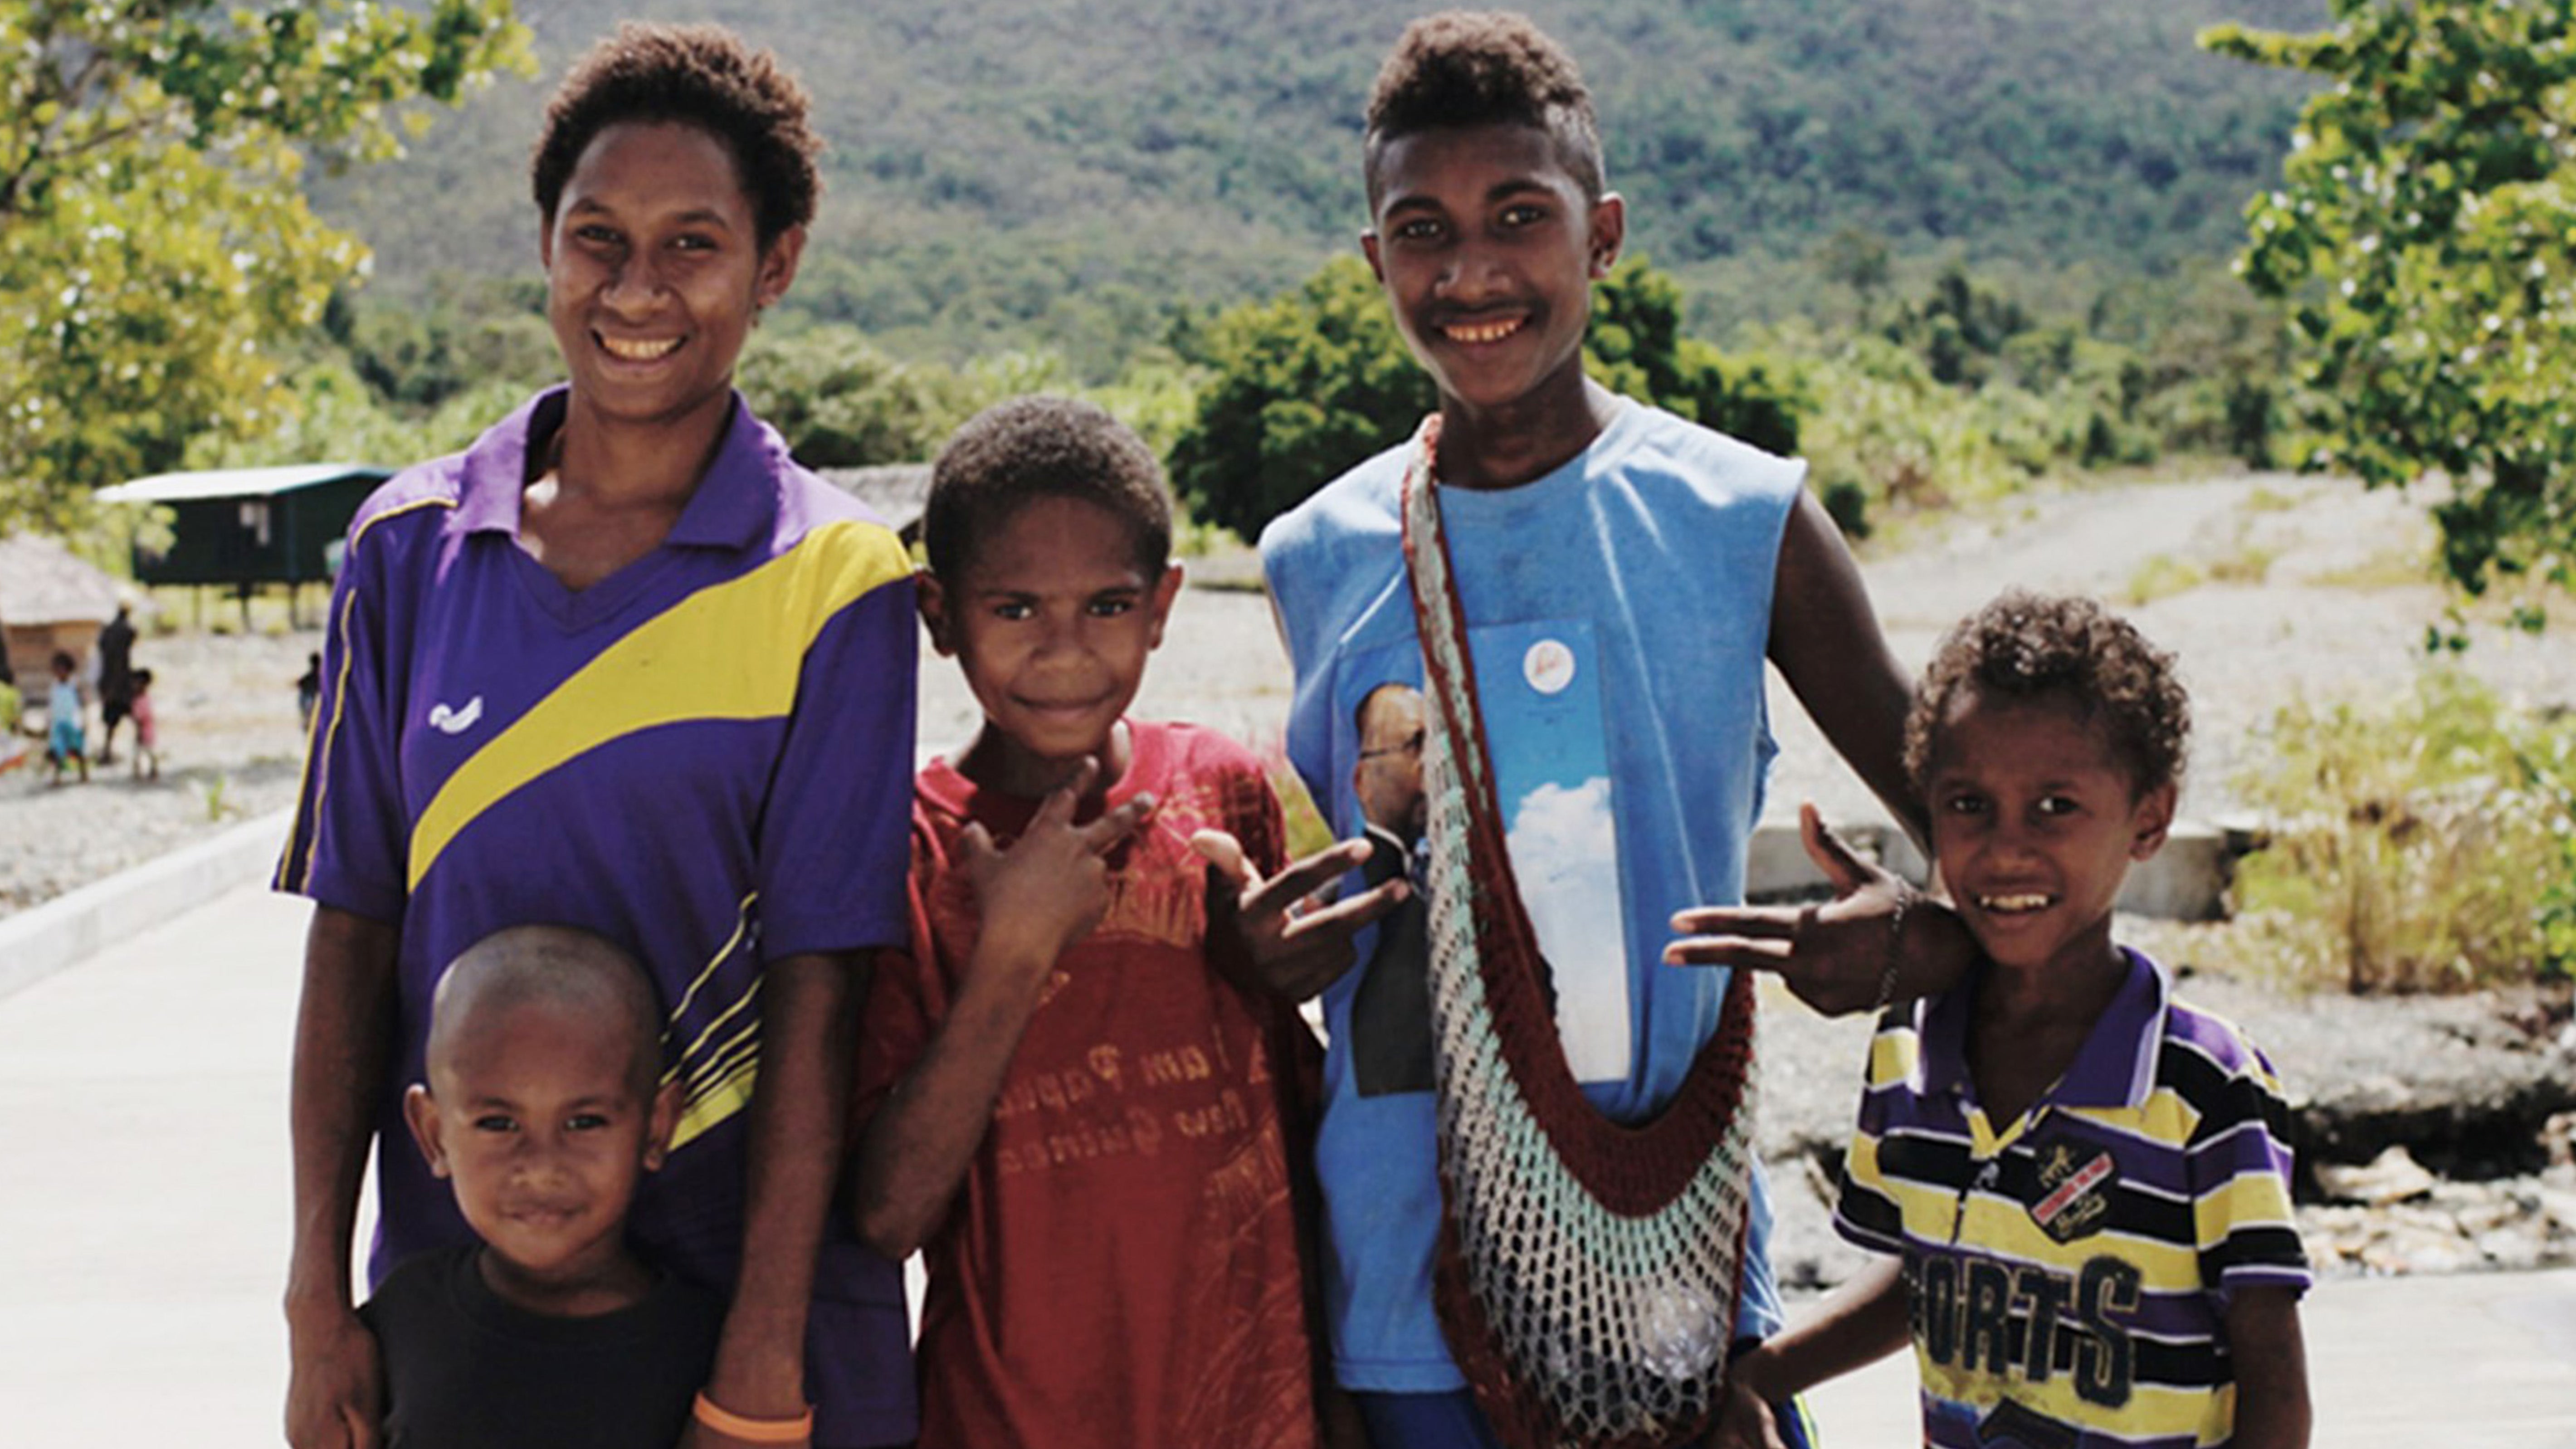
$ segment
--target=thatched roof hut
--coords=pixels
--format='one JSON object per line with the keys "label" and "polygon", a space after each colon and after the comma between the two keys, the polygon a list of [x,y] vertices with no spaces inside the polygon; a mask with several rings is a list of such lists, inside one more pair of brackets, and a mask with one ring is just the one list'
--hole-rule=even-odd
{"label": "thatched roof hut", "polygon": [[85,661],[102,627],[115,616],[122,592],[117,580],[79,559],[54,540],[24,535],[0,536],[0,635],[5,635],[6,658],[23,692],[46,677],[51,655],[59,649]]}

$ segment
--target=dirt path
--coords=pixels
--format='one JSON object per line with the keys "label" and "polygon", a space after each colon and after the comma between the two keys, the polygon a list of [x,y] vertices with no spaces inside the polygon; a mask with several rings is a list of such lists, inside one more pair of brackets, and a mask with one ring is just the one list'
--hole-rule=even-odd
{"label": "dirt path", "polygon": [[[2402,692],[2425,662],[2425,629],[2443,614],[2444,592],[2421,576],[2434,536],[2419,502],[2330,480],[2240,475],[2069,492],[2023,500],[2008,517],[1960,522],[1899,552],[1865,558],[1864,571],[1891,645],[1910,669],[1925,662],[1943,630],[2009,585],[2095,594],[2130,616],[2153,641],[2176,652],[2194,703],[2195,729],[2184,812],[2206,820],[2236,809],[2235,776],[2260,757],[2262,729],[2292,699],[2367,699]],[[1837,760],[1774,676],[1773,717],[1782,746],[1765,814],[1793,819],[1798,799],[1812,794],[1833,818],[1873,818],[1876,802]],[[2576,706],[2576,647],[2566,639],[2570,618],[2555,632],[2536,637],[2490,626],[2476,627],[2463,667],[2529,706]]]}

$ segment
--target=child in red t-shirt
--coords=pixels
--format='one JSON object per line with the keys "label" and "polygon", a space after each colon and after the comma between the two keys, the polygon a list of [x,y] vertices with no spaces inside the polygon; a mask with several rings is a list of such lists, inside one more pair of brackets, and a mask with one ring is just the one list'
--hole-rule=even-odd
{"label": "child in red t-shirt", "polygon": [[[1237,986],[1232,966],[1297,950],[1279,901],[1350,868],[1341,847],[1285,870],[1280,806],[1256,757],[1213,731],[1125,718],[1181,582],[1169,555],[1170,506],[1151,451],[1099,408],[1055,398],[1003,403],[966,424],[940,455],[925,510],[921,609],[936,649],[958,660],[986,718],[971,743],[920,773],[913,823],[914,952],[880,958],[861,1048],[854,1206],[859,1233],[888,1257],[924,1250],[930,1277],[919,1342],[924,1446],[1304,1449],[1320,1442],[1315,1353],[1300,1245],[1301,1085],[1315,1046],[1291,1010]],[[1272,887],[1261,899],[1220,890],[1212,929],[1209,872],[1190,842],[1203,831],[1229,836]],[[1358,897],[1324,911],[1344,929],[1381,900]]]}

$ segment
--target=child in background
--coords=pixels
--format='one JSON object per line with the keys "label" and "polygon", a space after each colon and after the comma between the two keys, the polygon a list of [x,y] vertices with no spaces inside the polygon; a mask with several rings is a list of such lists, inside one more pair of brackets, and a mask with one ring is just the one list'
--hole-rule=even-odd
{"label": "child in background", "polygon": [[1210,926],[1205,868],[1188,843],[1201,828],[1231,833],[1266,871],[1278,865],[1285,840],[1280,807],[1256,757],[1213,731],[1125,718],[1180,585],[1161,470],[1141,440],[1097,407],[1032,397],[997,405],[964,425],[939,456],[925,511],[921,611],[938,652],[956,657],[986,717],[974,740],[919,775],[913,839],[914,955],[880,957],[860,1057],[855,1211],[860,1235],[889,1258],[924,1250],[930,1277],[919,1342],[923,1448],[1303,1449],[1317,1442],[1318,1422],[1290,1145],[1305,1034],[1293,1011],[1242,991],[1217,968],[1238,942]]}
{"label": "child in background", "polygon": [[299,727],[309,733],[320,693],[322,664],[319,652],[310,652],[306,670],[295,682],[299,715]]}
{"label": "child in background", "polygon": [[132,674],[132,692],[127,708],[135,727],[135,747],[131,766],[134,777],[157,780],[159,772],[157,745],[157,715],[149,694],[154,675],[150,669],[140,669]]}
{"label": "child in background", "polygon": [[667,1449],[679,1439],[712,1359],[725,1305],[713,1293],[639,1261],[626,1241],[626,1216],[642,1174],[660,1167],[677,1120],[681,1089],[662,1070],[662,1011],[641,968],[604,938],[562,926],[503,929],[473,945],[447,969],[434,995],[425,1081],[408,1089],[404,1116],[433,1173],[452,1182],[459,1207],[480,1242],[416,1255],[399,1266],[359,1312],[383,1348],[388,1449],[545,1449],[576,1444],[606,1449]]}
{"label": "child in background", "polygon": [[2311,1278],[2292,1218],[2285,1108],[2270,1063],[2233,1025],[2179,1002],[2156,963],[2111,941],[2112,910],[2130,865],[2158,851],[2175,812],[2189,704],[2168,656],[2092,601],[2009,592],[1950,632],[1927,672],[1907,725],[1907,760],[1931,810],[1934,857],[1984,957],[1957,988],[1886,1012],[1878,1027],[1835,1220],[1845,1238],[1890,1256],[1831,1297],[1819,1313],[1736,1364],[1721,1445],[1777,1445],[1763,1402],[1915,1345],[1927,1442],[1931,1446],[2181,1444],[2290,1449],[2308,1444],[2310,1416],[2297,1302]]}
{"label": "child in background", "polygon": [[86,754],[85,705],[80,687],[75,678],[77,662],[69,652],[55,651],[50,660],[51,683],[48,699],[47,759],[51,784],[60,785],[67,770],[76,765],[80,781],[86,783],[90,777],[90,765]]}

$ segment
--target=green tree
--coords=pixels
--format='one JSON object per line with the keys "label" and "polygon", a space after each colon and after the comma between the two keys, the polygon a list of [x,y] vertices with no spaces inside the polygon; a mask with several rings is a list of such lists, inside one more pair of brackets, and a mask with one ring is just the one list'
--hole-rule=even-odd
{"label": "green tree", "polygon": [[853,328],[817,327],[797,335],[771,338],[745,350],[738,366],[738,384],[760,415],[780,432],[798,461],[815,468],[849,467],[919,460],[935,449],[948,417],[939,386],[928,370],[899,363],[870,346]]}
{"label": "green tree", "polygon": [[1877,296],[1887,288],[1892,278],[1892,249],[1886,238],[1864,226],[1849,223],[1839,229],[1812,254],[1815,264],[1827,280],[1852,291],[1855,304],[1854,325],[1864,331],[1870,327]]}
{"label": "green tree", "polygon": [[[1405,437],[1439,401],[1429,377],[1410,359],[1366,263],[1345,255],[1329,262],[1301,287],[1270,301],[1231,308],[1209,327],[1200,359],[1211,373],[1169,459],[1176,489],[1198,518],[1247,537],[1346,468]],[[1586,367],[1605,385],[1778,452],[1796,451],[1801,406],[1793,389],[1758,362],[1739,362],[1680,332],[1680,291],[1670,277],[1632,257],[1594,287]]]}
{"label": "green tree", "polygon": [[1621,261],[1594,289],[1585,356],[1592,375],[1613,390],[1647,401],[1773,452],[1786,455],[1798,452],[1801,405],[1793,387],[1758,359],[1731,359],[1706,341],[1681,335],[1682,296],[1679,284],[1638,256]]}
{"label": "green tree", "polygon": [[2314,393],[2305,420],[2317,436],[2306,465],[2351,471],[2369,485],[2405,485],[2433,471],[2448,476],[2450,497],[2434,506],[2448,574],[2473,594],[2500,576],[2534,575],[2576,584],[2576,418],[2566,392],[2576,361],[2576,31],[2570,0],[2333,0],[2331,29],[2301,36],[2222,26],[2203,33],[2202,45],[2228,56],[2307,72],[2331,82],[2306,102],[2280,186],[2246,208],[2252,238],[2238,268],[2257,292],[2289,301],[2303,343],[2302,380]]}
{"label": "green tree", "polygon": [[1349,466],[1400,439],[1438,402],[1431,380],[1410,359],[1367,264],[1346,254],[1332,259],[1302,286],[1273,300],[1231,308],[1212,323],[1201,344],[1212,377],[1200,393],[1194,421],[1178,437],[1169,460],[1174,487],[1196,517],[1251,539],[1263,525]]}
{"label": "green tree", "polygon": [[355,238],[322,225],[305,205],[298,178],[312,160],[338,166],[398,155],[400,128],[426,120],[403,106],[418,97],[453,103],[497,69],[531,70],[526,34],[504,0],[440,0],[414,7],[331,0],[226,10],[206,0],[0,0],[0,401],[0,526],[17,519],[73,526],[85,512],[90,487],[177,463],[193,434],[217,429],[245,435],[274,424],[286,398],[273,348],[316,323],[333,286],[362,272],[367,252]]}

